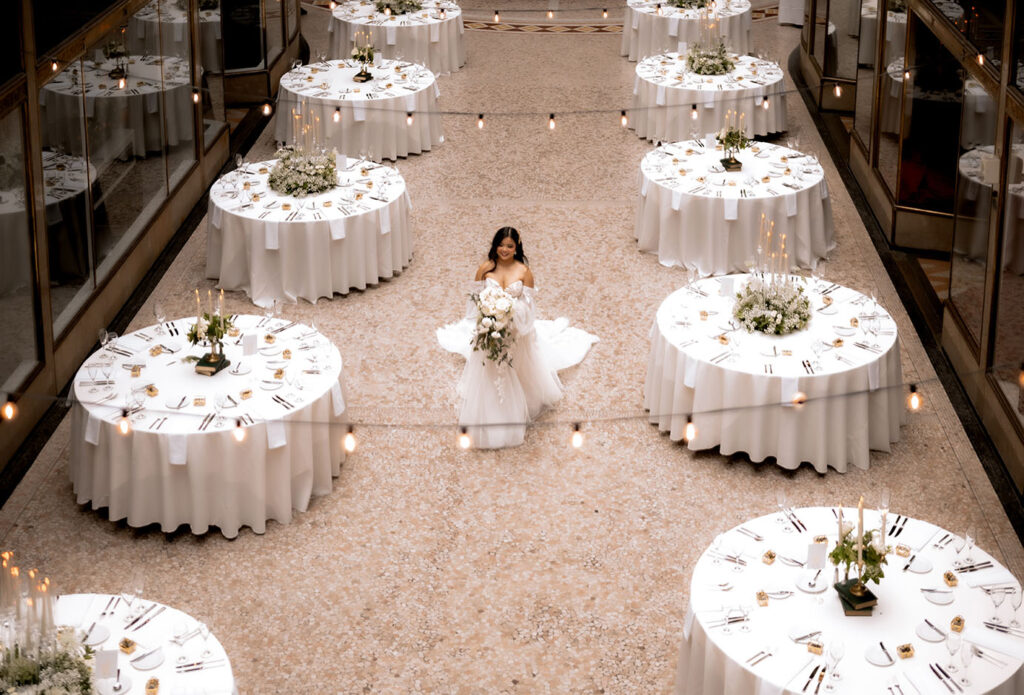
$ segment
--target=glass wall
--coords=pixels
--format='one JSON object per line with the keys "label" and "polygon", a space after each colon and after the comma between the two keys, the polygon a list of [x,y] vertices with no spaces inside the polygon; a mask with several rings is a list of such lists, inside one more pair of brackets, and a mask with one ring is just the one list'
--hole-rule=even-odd
{"label": "glass wall", "polygon": [[[35,302],[35,281],[32,228],[25,176],[25,156],[22,112],[19,107],[0,119],[0,236],[3,252],[0,256],[0,318],[4,327],[0,339],[0,392],[7,393],[17,390],[37,365],[39,356]],[[47,216],[51,212],[47,204]]]}
{"label": "glass wall", "polygon": [[282,9],[282,0],[264,0],[264,4],[267,50],[267,64],[271,65],[282,54],[284,35]]}

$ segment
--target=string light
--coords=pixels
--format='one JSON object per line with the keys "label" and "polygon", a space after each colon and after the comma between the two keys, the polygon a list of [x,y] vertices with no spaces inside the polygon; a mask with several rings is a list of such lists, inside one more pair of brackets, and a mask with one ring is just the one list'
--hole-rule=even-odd
{"label": "string light", "polygon": [[842,88],[840,84],[836,83],[834,87],[834,93],[837,98],[842,96]]}
{"label": "string light", "polygon": [[197,89],[193,89],[192,95],[192,99],[195,104],[198,104],[200,101],[200,91]]}
{"label": "string light", "polygon": [[584,439],[581,431],[581,427],[580,423],[573,423],[573,432],[571,436],[571,444],[573,448],[578,449],[582,447]]}
{"label": "string light", "polygon": [[1020,369],[1018,377],[1018,382],[1021,388],[1024,389],[1024,362],[1021,362]]}
{"label": "string light", "polygon": [[125,89],[126,85],[126,79],[122,77],[122,78],[119,79],[118,84],[118,89]]}
{"label": "string light", "polygon": [[548,124],[549,130],[554,130],[556,126],[555,118],[555,114],[551,113],[550,115],[549,113],[549,122]]}
{"label": "string light", "polygon": [[332,11],[336,9],[337,7],[337,3],[335,0],[331,0],[329,4],[329,6]]}
{"label": "string light", "polygon": [[336,107],[336,108],[332,116],[333,122],[337,123],[340,122],[341,118],[341,112],[340,107]]}
{"label": "string light", "polygon": [[979,66],[983,66],[984,64],[984,55],[980,53],[977,56],[977,62]]}
{"label": "string light", "polygon": [[17,407],[13,401],[9,397],[0,411],[4,420],[11,421],[17,416]]}
{"label": "string light", "polygon": [[446,11],[443,7],[439,9],[439,19],[443,20],[446,19]]}
{"label": "string light", "polygon": [[554,13],[553,11],[549,9],[547,12],[547,18],[549,19],[553,19],[554,17]]}
{"label": "string light", "polygon": [[262,112],[264,116],[269,117],[273,111],[273,107],[272,103],[268,101],[269,102],[265,102],[262,108]]}
{"label": "string light", "polygon": [[626,110],[622,110],[620,120],[622,127],[627,127],[628,125],[628,118]]}
{"label": "string light", "polygon": [[55,59],[54,58],[51,62],[51,71],[56,73],[59,69],[59,62]]}
{"label": "string light", "polygon": [[460,433],[458,439],[458,444],[460,448],[465,449],[469,449],[472,443],[469,435],[467,427],[463,426],[460,429]]}
{"label": "string light", "polygon": [[688,443],[696,438],[697,434],[697,429],[695,424],[692,419],[692,415],[688,414],[686,420],[686,424],[684,428],[683,439]]}
{"label": "string light", "polygon": [[791,401],[792,405],[798,408],[802,407],[807,400],[806,394],[800,391],[798,391],[793,394]]}
{"label": "string light", "polygon": [[407,112],[406,116],[406,120],[407,126],[411,126],[413,123],[414,118],[412,112]]}
{"label": "string light", "polygon": [[770,105],[770,101],[768,97],[765,97],[762,102],[762,108],[767,111],[769,109]]}
{"label": "string light", "polygon": [[500,18],[500,12],[496,9],[494,13],[494,23],[500,23],[501,19]]}
{"label": "string light", "polygon": [[128,416],[128,412],[126,409],[122,409],[122,415],[119,421],[118,425],[118,429],[122,435],[128,435],[131,429],[130,424],[130,420]]}
{"label": "string light", "polygon": [[691,109],[691,119],[693,120],[697,120],[699,115],[698,113],[697,106],[698,105],[694,104]]}
{"label": "string light", "polygon": [[236,425],[232,433],[235,440],[240,443],[245,439],[246,432],[241,419],[236,419]]}
{"label": "string light", "polygon": [[348,427],[348,431],[343,439],[343,447],[347,453],[351,453],[355,451],[357,444],[356,438],[354,434],[354,426],[350,424]]}
{"label": "string light", "polygon": [[602,17],[605,19],[609,18],[608,17],[608,11],[607,9],[603,9],[602,12]]}
{"label": "string light", "polygon": [[660,3],[656,5],[656,13],[659,17],[663,14],[661,5]]}
{"label": "string light", "polygon": [[478,115],[477,125],[478,129],[483,129],[484,127],[484,113],[483,115],[482,113]]}
{"label": "string light", "polygon": [[921,408],[922,400],[920,394],[918,393],[916,384],[911,384],[909,388],[909,394],[907,402],[911,411],[917,411]]}
{"label": "string light", "polygon": [[903,76],[905,81],[910,79],[910,72],[909,70],[905,70]]}

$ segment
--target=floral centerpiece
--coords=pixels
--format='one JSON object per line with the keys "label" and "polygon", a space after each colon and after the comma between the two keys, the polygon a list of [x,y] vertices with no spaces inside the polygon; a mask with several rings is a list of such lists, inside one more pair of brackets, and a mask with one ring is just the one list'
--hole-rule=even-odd
{"label": "floral centerpiece", "polygon": [[399,15],[418,11],[422,9],[422,3],[417,0],[377,0],[375,4],[376,10],[379,13],[391,15]]}
{"label": "floral centerpiece", "polygon": [[511,365],[510,349],[514,341],[512,308],[516,300],[500,287],[489,284],[480,292],[469,295],[477,308],[476,328],[472,341],[474,350],[486,353],[488,359],[498,364],[507,363]]}
{"label": "floral centerpiece", "polygon": [[210,310],[202,313],[199,291],[195,289],[197,309],[196,321],[189,329],[186,336],[191,345],[196,345],[202,342],[208,342],[210,346],[210,352],[198,359],[196,366],[196,372],[203,375],[212,376],[229,365],[230,361],[225,358],[222,349],[222,344],[225,337],[233,327],[232,319],[224,315],[223,306],[223,289],[220,294],[217,312],[213,311],[213,303],[212,292],[208,292]]}
{"label": "floral centerpiece", "polygon": [[127,62],[128,52],[122,40],[113,40],[107,42],[103,47],[103,54],[107,60],[114,60],[115,65],[108,74],[110,78],[119,80],[124,79],[127,75]]}
{"label": "floral centerpiece", "polygon": [[6,650],[0,661],[0,692],[22,695],[88,695],[94,692],[91,667],[92,649],[81,644],[74,630],[59,630],[54,643],[31,652],[23,650],[17,644],[11,649]]}
{"label": "floral centerpiece", "polygon": [[366,67],[373,62],[374,56],[374,46],[371,44],[357,45],[353,47],[351,54],[352,58],[360,64],[360,71],[352,78],[357,82],[366,82],[372,79],[372,75]]}
{"label": "floral centerpiece", "polygon": [[679,8],[688,9],[702,9],[707,6],[707,0],[669,0],[668,4]]}
{"label": "floral centerpiece", "polygon": [[805,328],[810,318],[810,302],[803,292],[803,288],[792,282],[772,282],[761,277],[752,276],[743,291],[737,293],[737,302],[734,308],[734,316],[748,333],[755,331],[771,335],[783,335]]}
{"label": "floral centerpiece", "polygon": [[724,42],[720,40],[716,45],[709,47],[698,45],[693,47],[688,53],[686,57],[687,68],[693,73],[701,75],[723,75],[735,69],[735,62],[728,52]]}
{"label": "floral centerpiece", "polygon": [[871,581],[878,585],[884,576],[883,565],[887,564],[887,550],[881,533],[877,530],[866,530],[858,539],[853,522],[844,522],[842,526],[843,536],[828,556],[834,566],[844,566],[845,574],[849,575],[851,566],[858,566],[858,545],[863,543],[863,551],[862,555],[863,563],[859,576],[862,582]]}
{"label": "floral centerpiece", "polygon": [[716,141],[723,147],[725,154],[725,158],[721,160],[722,165],[729,171],[735,171],[741,169],[742,165],[735,157],[737,151],[744,149],[750,146],[751,142],[746,136],[742,128],[742,119],[740,128],[734,125],[729,125],[723,128],[716,136]]}
{"label": "floral centerpiece", "polygon": [[278,161],[270,172],[268,183],[270,188],[283,195],[302,197],[321,193],[337,185],[336,156],[335,152],[309,153],[302,149],[287,147],[278,150],[276,154]]}

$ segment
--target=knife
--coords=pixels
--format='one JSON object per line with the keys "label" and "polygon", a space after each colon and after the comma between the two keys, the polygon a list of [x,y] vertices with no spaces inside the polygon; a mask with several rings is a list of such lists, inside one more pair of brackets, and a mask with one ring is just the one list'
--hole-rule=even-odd
{"label": "knife", "polygon": [[806,693],[807,689],[821,667],[821,665],[819,664],[814,667],[811,673],[801,691]]}
{"label": "knife", "polygon": [[126,630],[131,628],[159,604],[154,603],[142,613],[128,624],[125,628]]}
{"label": "knife", "polygon": [[134,664],[145,659],[161,649],[160,645],[157,646],[137,656],[130,659],[130,663]]}
{"label": "knife", "polygon": [[898,536],[901,534],[905,527],[908,519],[908,517],[904,517],[899,528],[894,534],[894,536]]}
{"label": "knife", "polygon": [[814,636],[821,634],[821,631],[814,631],[793,639],[794,642],[799,643]]}
{"label": "knife", "polygon": [[743,527],[738,527],[737,531],[757,541],[762,541],[765,539],[758,534]]}
{"label": "knife", "polygon": [[937,663],[935,665],[939,672],[946,678],[956,687],[958,691],[962,693],[963,691],[962,687],[954,680],[950,677],[948,673],[942,668],[942,666]]}
{"label": "knife", "polygon": [[818,677],[818,682],[814,690],[814,694],[817,695],[819,692],[823,679],[824,679],[827,668],[823,668]]}
{"label": "knife", "polygon": [[905,565],[903,566],[902,571],[906,572],[912,564],[916,558],[916,553],[909,558],[909,559]]}
{"label": "knife", "polygon": [[889,528],[888,535],[892,536],[894,534],[902,516],[898,514],[892,526]]}
{"label": "knife", "polygon": [[927,619],[923,621],[933,630],[944,638],[946,637],[946,633],[942,630],[938,628]]}
{"label": "knife", "polygon": [[138,631],[154,618],[165,610],[166,606],[161,606],[160,609],[155,612],[134,628],[132,628],[136,631]]}
{"label": "knife", "polygon": [[938,680],[940,680],[951,693],[954,692],[952,688],[941,676],[936,669],[934,664],[929,664],[929,667]]}
{"label": "knife", "polygon": [[885,647],[883,642],[880,641],[879,644],[882,651],[889,660],[889,664],[895,663],[894,660]]}

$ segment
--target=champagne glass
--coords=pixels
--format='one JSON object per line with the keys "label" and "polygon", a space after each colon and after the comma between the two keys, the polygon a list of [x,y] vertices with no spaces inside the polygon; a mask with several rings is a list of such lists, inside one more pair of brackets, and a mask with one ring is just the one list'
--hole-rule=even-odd
{"label": "champagne glass", "polygon": [[[828,650],[829,656],[833,661],[833,665],[830,671],[832,680],[837,681],[841,680],[841,675],[836,668],[845,655],[845,644],[843,640],[839,639],[831,641]],[[835,689],[834,684],[830,683],[833,690]]]}
{"label": "champagne glass", "polygon": [[996,587],[987,593],[994,606],[994,615],[991,619],[991,622],[998,624],[1000,623],[999,613],[999,609],[1006,597],[1006,593],[1002,590]]}
{"label": "champagne glass", "polygon": [[812,344],[812,350],[815,356],[814,364],[814,368],[820,370],[821,368],[820,358],[823,350],[823,346],[821,341],[816,338]]}
{"label": "champagne glass", "polygon": [[967,551],[964,560],[964,564],[969,564],[973,562],[971,555],[974,542],[975,532],[973,526],[968,526],[961,543],[956,552],[959,557],[961,552]]}
{"label": "champagne glass", "polygon": [[90,388],[88,389],[89,393],[95,393],[99,390],[96,384],[98,366],[94,364],[90,364],[86,366],[86,367],[89,378],[92,383]]}
{"label": "champagne glass", "polygon": [[[110,382],[113,369],[113,360],[105,360],[100,363],[99,368],[104,378],[104,381]],[[105,389],[112,389],[113,385],[109,383],[104,386]]]}
{"label": "champagne glass", "polygon": [[1013,616],[1010,623],[1011,626],[1016,627],[1020,626],[1017,616],[1020,608],[1024,599],[1024,592],[1020,589],[1013,589],[1010,594],[1010,600],[1013,611]]}
{"label": "champagne glass", "polygon": [[158,301],[153,304],[153,314],[157,323],[156,332],[163,335],[164,331],[163,325],[166,319],[166,312],[165,308],[161,302]]}
{"label": "champagne glass", "polygon": [[954,662],[954,657],[961,648],[963,641],[960,634],[951,630],[947,634],[945,645],[950,656],[949,663],[946,668],[950,672],[955,672],[958,670]]}
{"label": "champagne glass", "polygon": [[965,641],[960,650],[960,656],[963,667],[960,678],[958,679],[960,684],[964,686],[970,686],[971,684],[967,674],[968,669],[974,657],[974,645]]}
{"label": "champagne glass", "polygon": [[218,391],[215,395],[214,400],[214,405],[216,416],[215,427],[222,427],[224,420],[223,415],[223,411],[229,404],[226,393],[222,391]]}
{"label": "champagne glass", "polygon": [[722,554],[722,543],[724,539],[723,534],[718,534],[713,538],[711,549],[715,556],[712,560],[712,564],[717,565],[721,565],[721,560],[718,556]]}
{"label": "champagne glass", "polygon": [[783,524],[783,532],[791,532],[791,526],[787,523],[786,512],[787,500],[785,491],[780,489],[776,494],[776,499],[779,512],[778,523]]}

